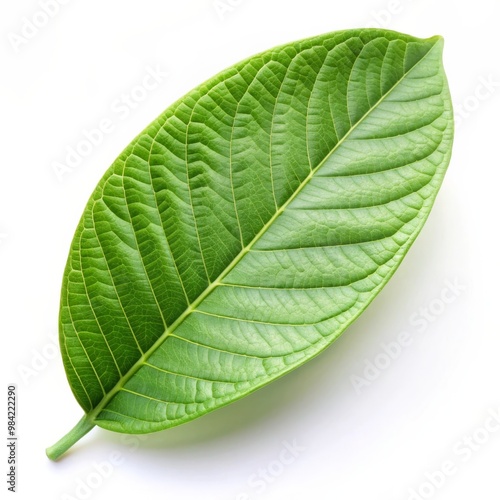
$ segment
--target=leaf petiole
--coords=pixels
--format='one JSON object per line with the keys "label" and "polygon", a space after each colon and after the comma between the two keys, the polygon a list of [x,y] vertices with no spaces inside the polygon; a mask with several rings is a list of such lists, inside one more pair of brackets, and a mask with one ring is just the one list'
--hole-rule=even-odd
{"label": "leaf petiole", "polygon": [[95,423],[90,420],[86,414],[69,432],[53,445],[46,449],[46,454],[50,460],[56,460],[85,435],[95,426]]}

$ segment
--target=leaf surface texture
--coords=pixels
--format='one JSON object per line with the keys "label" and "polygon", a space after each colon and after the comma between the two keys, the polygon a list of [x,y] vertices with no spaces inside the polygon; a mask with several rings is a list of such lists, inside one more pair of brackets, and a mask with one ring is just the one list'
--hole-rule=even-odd
{"label": "leaf surface texture", "polygon": [[102,178],[87,205],[73,241],[64,277],[60,318],[60,341],[66,371],[74,395],[91,420],[103,428],[124,432],[143,433],[169,428],[236,400],[297,367],[330,345],[374,298],[394,272],[426,220],[448,165],[453,133],[451,102],[441,60],[443,42],[439,37],[424,40],[384,30],[355,30],[333,33],[284,45],[253,57],[222,72],[172,105],[128,146]]}

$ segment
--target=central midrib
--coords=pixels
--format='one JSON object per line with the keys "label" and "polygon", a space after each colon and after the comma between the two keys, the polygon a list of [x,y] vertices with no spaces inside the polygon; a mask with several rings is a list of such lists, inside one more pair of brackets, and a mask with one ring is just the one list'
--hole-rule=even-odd
{"label": "central midrib", "polygon": [[198,298],[191,303],[188,307],[138,360],[119,381],[94,409],[87,414],[86,418],[94,423],[94,419],[105,407],[111,400],[124,386],[128,381],[144,364],[148,359],[157,349],[197,307],[221,282],[234,268],[252,248],[253,246],[285,210],[314,176],[335,152],[347,139],[352,133],[383,100],[387,98],[394,90],[428,55],[436,46],[437,40],[419,61],[406,71],[400,79],[361,117],[339,141],[318,165],[312,170],[286,202],[282,205],[256,235],[248,245],[243,248],[239,253],[220,275],[212,282]]}

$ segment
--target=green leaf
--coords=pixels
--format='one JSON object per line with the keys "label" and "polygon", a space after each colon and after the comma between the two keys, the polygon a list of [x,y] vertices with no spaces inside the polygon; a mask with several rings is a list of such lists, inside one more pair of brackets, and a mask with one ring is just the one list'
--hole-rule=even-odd
{"label": "green leaf", "polygon": [[102,178],[85,209],[73,241],[63,281],[60,321],[60,348],[71,390],[86,413],[78,425],[46,453],[54,460],[95,425],[124,433],[149,433],[184,423],[240,398],[301,365],[331,344],[363,311],[392,276],[421,229],[431,209],[450,159],[453,131],[451,99],[441,61],[443,42],[439,36],[425,40],[385,30],[366,29],[337,32],[292,43],[259,54],[222,72],[172,105],[128,146]]}

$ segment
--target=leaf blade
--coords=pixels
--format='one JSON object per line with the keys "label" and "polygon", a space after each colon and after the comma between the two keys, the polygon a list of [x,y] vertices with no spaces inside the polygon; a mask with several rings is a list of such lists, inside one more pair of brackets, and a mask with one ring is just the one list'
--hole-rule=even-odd
{"label": "leaf blade", "polygon": [[[364,309],[392,275],[425,222],[449,161],[452,136],[451,106],[441,62],[441,39],[419,40],[377,29],[336,33],[288,45],[251,58],[207,82],[170,108],[128,147],[100,183],[85,212],[73,245],[63,290],[61,333],[66,370],[76,398],[98,426],[122,432],[151,432],[187,421],[239,398],[300,365],[331,344]],[[411,117],[410,126],[400,119]]]}

